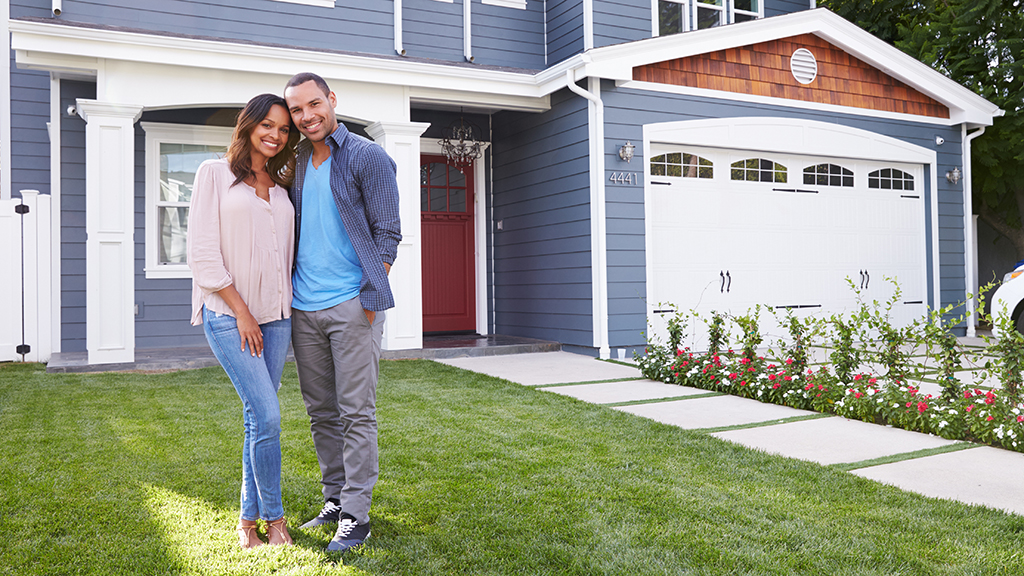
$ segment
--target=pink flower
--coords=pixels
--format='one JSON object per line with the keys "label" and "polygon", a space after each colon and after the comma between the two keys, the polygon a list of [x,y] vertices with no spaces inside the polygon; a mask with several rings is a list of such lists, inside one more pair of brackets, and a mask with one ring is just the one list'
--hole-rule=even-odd
{"label": "pink flower", "polygon": [[854,376],[854,381],[858,381],[861,380],[861,374],[860,376],[859,374]]}
{"label": "pink flower", "polygon": [[855,398],[857,398],[859,399],[863,394],[859,391],[854,394]]}
{"label": "pink flower", "polygon": [[774,381],[776,379],[776,375],[774,374],[769,374],[768,378],[770,381]]}
{"label": "pink flower", "polygon": [[869,379],[869,383],[872,384],[874,384],[878,381],[874,378],[870,378],[872,379]]}
{"label": "pink flower", "polygon": [[923,414],[926,410],[927,410],[928,406],[926,402],[919,402],[917,406],[919,412]]}
{"label": "pink flower", "polygon": [[991,390],[986,393],[985,404],[990,404],[994,403],[995,399],[995,395]]}
{"label": "pink flower", "polygon": [[683,361],[682,364],[682,366],[686,366],[690,363],[687,361]]}
{"label": "pink flower", "polygon": [[1024,422],[1024,415],[1020,415],[1018,416],[1017,417],[1017,422]]}
{"label": "pink flower", "polygon": [[971,393],[969,390],[965,390],[964,393],[964,398],[967,399],[971,397]]}
{"label": "pink flower", "polygon": [[793,364],[794,361],[791,358],[786,360],[786,364],[789,365]]}
{"label": "pink flower", "polygon": [[971,404],[966,409],[967,412],[971,412],[973,410],[974,406],[975,405]]}
{"label": "pink flower", "polygon": [[986,421],[990,421],[994,419],[993,418],[991,415],[986,417]]}
{"label": "pink flower", "polygon": [[740,386],[744,386],[746,385],[746,381],[741,381],[740,384]]}
{"label": "pink flower", "polygon": [[773,389],[777,389],[780,388],[781,385],[779,383],[775,383],[772,387]]}
{"label": "pink flower", "polygon": [[910,407],[912,404],[913,403],[909,401],[906,403],[906,407]]}
{"label": "pink flower", "polygon": [[785,382],[786,381],[792,381],[792,377],[787,375],[787,376],[784,377]]}

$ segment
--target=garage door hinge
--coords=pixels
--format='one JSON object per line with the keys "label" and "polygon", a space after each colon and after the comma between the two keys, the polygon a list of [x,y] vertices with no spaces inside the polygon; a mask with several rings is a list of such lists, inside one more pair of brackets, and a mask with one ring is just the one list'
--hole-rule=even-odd
{"label": "garage door hinge", "polygon": [[26,344],[23,344],[16,346],[16,353],[20,355],[28,354],[31,350],[31,346]]}
{"label": "garage door hinge", "polygon": [[24,214],[29,213],[30,210],[28,205],[24,204],[20,204],[15,206],[15,212],[18,214]]}

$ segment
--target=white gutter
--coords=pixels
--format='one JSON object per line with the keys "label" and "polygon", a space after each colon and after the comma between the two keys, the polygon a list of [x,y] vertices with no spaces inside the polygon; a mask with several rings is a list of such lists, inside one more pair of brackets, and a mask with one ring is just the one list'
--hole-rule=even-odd
{"label": "white gutter", "polygon": [[464,12],[464,56],[467,62],[474,62],[474,57],[472,53],[472,39],[471,16],[471,0],[463,0]]}
{"label": "white gutter", "polygon": [[977,298],[977,253],[976,236],[974,232],[972,176],[971,147],[971,142],[986,131],[984,125],[973,133],[967,134],[967,127],[965,123],[962,127],[963,141],[963,181],[965,249],[965,280],[967,290],[971,296],[966,301],[968,315],[966,336],[971,337],[976,337],[977,314],[975,308],[975,298]]}
{"label": "white gutter", "polygon": [[402,6],[402,0],[394,0],[394,45],[396,53],[402,56],[406,56],[406,52],[403,46],[403,31],[402,27],[403,23]]}
{"label": "white gutter", "polygon": [[566,70],[566,86],[574,93],[589,100],[590,184],[591,226],[591,254],[593,278],[592,291],[593,337],[594,346],[599,349],[600,359],[610,359],[610,350],[608,332],[606,195],[603,175],[605,171],[604,148],[604,109],[600,94],[600,78],[588,78],[590,91],[585,90],[576,85],[573,70]]}
{"label": "white gutter", "polygon": [[50,353],[60,352],[62,328],[61,319],[61,212],[61,122],[62,114],[60,98],[61,82],[57,75],[50,73],[50,119],[48,123],[50,140],[50,167],[51,235],[50,253],[52,258],[50,298],[52,307],[50,332],[51,336]]}

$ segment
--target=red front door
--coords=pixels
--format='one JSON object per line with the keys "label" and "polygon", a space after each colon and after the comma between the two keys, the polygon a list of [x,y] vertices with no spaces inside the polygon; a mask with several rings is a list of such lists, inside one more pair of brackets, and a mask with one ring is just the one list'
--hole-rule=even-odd
{"label": "red front door", "polygon": [[465,331],[472,332],[476,330],[473,201],[473,167],[464,168],[465,173],[454,167],[448,166],[443,156],[423,155],[421,159],[421,208],[423,327],[424,332],[448,332]]}

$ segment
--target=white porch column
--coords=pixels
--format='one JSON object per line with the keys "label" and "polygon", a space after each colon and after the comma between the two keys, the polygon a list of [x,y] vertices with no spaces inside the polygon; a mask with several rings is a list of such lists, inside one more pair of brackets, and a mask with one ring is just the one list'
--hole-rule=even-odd
{"label": "white porch column", "polygon": [[399,122],[377,122],[367,127],[367,134],[383,147],[397,165],[397,177],[400,196],[400,213],[403,238],[398,249],[398,256],[390,275],[390,282],[396,301],[396,307],[388,313],[383,339],[382,348],[386,350],[422,348],[422,278],[421,274],[422,248],[420,229],[420,135],[429,127],[429,123]]}
{"label": "white porch column", "polygon": [[86,122],[86,307],[88,360],[90,364],[134,362],[134,159],[135,143],[134,124],[141,114],[143,107],[79,99],[77,103],[78,112]]}

